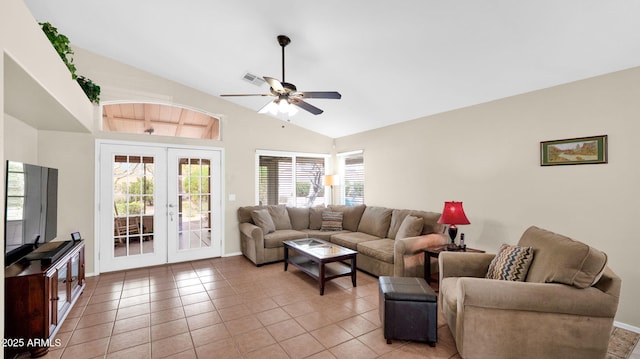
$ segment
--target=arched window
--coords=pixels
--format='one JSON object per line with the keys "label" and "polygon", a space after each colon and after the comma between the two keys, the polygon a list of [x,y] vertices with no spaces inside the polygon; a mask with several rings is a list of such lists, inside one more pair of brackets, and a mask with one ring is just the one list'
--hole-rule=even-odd
{"label": "arched window", "polygon": [[102,130],[112,132],[143,134],[189,138],[209,139],[220,140],[220,123],[219,119],[208,114],[178,106],[149,103],[113,103],[102,105]]}

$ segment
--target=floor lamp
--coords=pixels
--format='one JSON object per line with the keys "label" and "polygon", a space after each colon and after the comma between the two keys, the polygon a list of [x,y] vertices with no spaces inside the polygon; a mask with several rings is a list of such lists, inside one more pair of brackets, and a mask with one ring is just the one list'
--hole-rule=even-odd
{"label": "floor lamp", "polygon": [[325,186],[329,186],[331,189],[331,204],[334,204],[334,186],[339,185],[339,181],[340,181],[339,175],[325,175],[324,178],[324,184]]}

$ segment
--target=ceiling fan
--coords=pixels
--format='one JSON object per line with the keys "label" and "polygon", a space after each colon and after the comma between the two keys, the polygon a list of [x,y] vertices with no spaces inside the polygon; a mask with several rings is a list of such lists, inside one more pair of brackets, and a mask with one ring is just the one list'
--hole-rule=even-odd
{"label": "ceiling fan", "polygon": [[341,93],[333,91],[316,91],[306,92],[298,91],[295,85],[285,81],[285,47],[291,42],[290,38],[284,35],[280,35],[276,37],[282,49],[282,81],[279,81],[275,78],[264,76],[264,80],[270,85],[270,93],[266,94],[222,94],[223,97],[242,96],[273,96],[277,98],[267,104],[258,112],[263,113],[279,108],[281,112],[286,112],[286,108],[292,107],[288,105],[293,105],[303,109],[315,115],[321,114],[323,110],[306,102],[305,99],[310,98],[335,99],[341,99]]}

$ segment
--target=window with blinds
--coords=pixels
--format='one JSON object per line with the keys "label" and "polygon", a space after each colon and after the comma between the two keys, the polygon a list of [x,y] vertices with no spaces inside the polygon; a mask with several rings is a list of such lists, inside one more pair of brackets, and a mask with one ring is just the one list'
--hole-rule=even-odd
{"label": "window with blinds", "polygon": [[364,204],[364,188],[365,184],[364,171],[364,158],[363,153],[360,151],[353,154],[339,155],[341,164],[343,183],[342,190],[340,196],[340,202],[344,204],[352,206]]}
{"label": "window with blinds", "polygon": [[311,157],[292,155],[275,156],[271,155],[258,155],[258,201],[260,205],[286,205],[290,207],[309,207],[318,205],[327,204],[322,181],[325,174],[325,157]]}

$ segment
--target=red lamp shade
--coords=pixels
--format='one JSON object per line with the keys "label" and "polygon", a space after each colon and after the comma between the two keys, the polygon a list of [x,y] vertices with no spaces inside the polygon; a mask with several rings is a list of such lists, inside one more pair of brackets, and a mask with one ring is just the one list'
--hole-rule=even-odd
{"label": "red lamp shade", "polygon": [[448,224],[449,226],[448,231],[451,241],[448,247],[455,251],[459,247],[455,245],[455,238],[456,238],[458,229],[455,225],[470,224],[470,223],[464,212],[461,202],[450,201],[452,202],[445,202],[443,211],[441,216],[438,221],[439,224]]}
{"label": "red lamp shade", "polygon": [[443,224],[451,224],[455,225],[470,224],[470,223],[465,213],[461,202],[450,201],[452,202],[445,202],[441,217],[439,218],[438,223]]}

